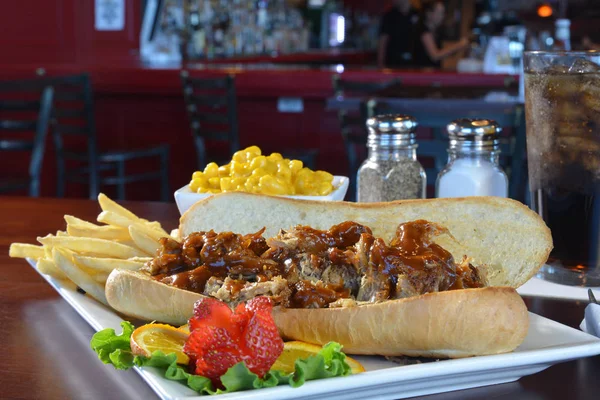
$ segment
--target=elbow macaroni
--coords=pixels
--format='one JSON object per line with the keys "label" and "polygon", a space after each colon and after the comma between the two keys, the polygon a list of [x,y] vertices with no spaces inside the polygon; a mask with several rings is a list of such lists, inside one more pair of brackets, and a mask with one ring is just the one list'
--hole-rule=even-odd
{"label": "elbow macaroni", "polygon": [[243,150],[237,151],[228,164],[220,166],[213,162],[208,164],[203,171],[194,172],[189,186],[193,192],[202,193],[218,193],[232,191],[240,191],[272,195],[293,195],[324,196],[333,192],[333,175],[324,171],[313,171],[303,166],[302,161],[286,159],[279,153],[273,153],[267,156],[263,155],[260,148],[256,146],[252,146]]}

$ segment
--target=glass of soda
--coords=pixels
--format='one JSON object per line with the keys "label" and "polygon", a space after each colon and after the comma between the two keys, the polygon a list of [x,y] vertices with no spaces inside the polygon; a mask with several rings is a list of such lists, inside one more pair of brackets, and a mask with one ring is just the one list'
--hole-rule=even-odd
{"label": "glass of soda", "polygon": [[533,209],[542,216],[552,232],[554,247],[547,264],[539,270],[538,277],[558,283],[577,286],[600,286],[600,68],[600,52],[524,52],[526,126],[529,179]]}

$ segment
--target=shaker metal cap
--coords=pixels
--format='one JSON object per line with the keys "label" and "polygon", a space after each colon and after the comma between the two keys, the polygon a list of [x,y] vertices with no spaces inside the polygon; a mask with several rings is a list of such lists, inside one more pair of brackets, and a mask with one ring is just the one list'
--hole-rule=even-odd
{"label": "shaker metal cap", "polygon": [[416,138],[415,131],[417,127],[417,122],[412,116],[395,114],[389,114],[387,115],[379,115],[368,119],[366,124],[369,132],[367,143],[368,147],[391,148],[416,148]]}
{"label": "shaker metal cap", "polygon": [[367,119],[367,127],[370,133],[395,134],[401,134],[414,133],[418,125],[416,119],[409,115],[393,114],[388,114],[384,115],[380,115]]}
{"label": "shaker metal cap", "polygon": [[454,149],[458,148],[467,149],[493,150],[497,149],[499,143],[498,136],[503,131],[496,121],[487,119],[473,119],[463,118],[452,121],[447,127],[450,143],[450,148]]}

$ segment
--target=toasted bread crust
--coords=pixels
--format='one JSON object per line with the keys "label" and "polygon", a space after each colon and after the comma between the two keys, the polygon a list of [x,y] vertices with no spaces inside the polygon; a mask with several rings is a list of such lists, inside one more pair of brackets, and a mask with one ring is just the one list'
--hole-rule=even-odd
{"label": "toasted bread crust", "polygon": [[109,305],[118,311],[128,316],[148,321],[158,321],[178,326],[186,323],[193,314],[194,303],[204,296],[200,294],[176,288],[152,279],[146,274],[134,271],[116,269],[111,272],[106,283],[105,292]]}
{"label": "toasted bread crust", "polygon": [[[401,355],[430,357],[455,358],[502,353],[514,350],[526,337],[528,326],[527,308],[515,289],[503,287],[468,289],[425,294],[420,296],[346,308],[308,309],[289,309],[275,308],[273,315],[280,332],[285,338],[323,345],[331,340],[341,343],[348,354],[373,354],[397,356]],[[151,279],[143,273],[125,270],[114,270],[107,280],[106,293],[109,304],[119,312],[139,319],[164,322],[178,326],[186,323],[193,314],[193,304],[204,295],[182,290]]]}
{"label": "toasted bread crust", "polygon": [[471,289],[430,293],[415,297],[347,308],[317,309],[279,309],[273,315],[283,337],[318,344],[336,341],[343,345],[344,351],[350,354],[374,354],[392,356],[402,355],[413,356],[453,358],[503,353],[514,350],[525,338],[528,328],[528,314],[523,300],[513,288],[496,287],[492,288]]}

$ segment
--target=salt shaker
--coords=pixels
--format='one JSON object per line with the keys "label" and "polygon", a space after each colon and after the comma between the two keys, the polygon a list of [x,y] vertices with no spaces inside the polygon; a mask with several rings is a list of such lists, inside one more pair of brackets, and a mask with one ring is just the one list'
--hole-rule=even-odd
{"label": "salt shaker", "polygon": [[367,141],[368,157],[362,164],[357,175],[357,202],[379,202],[406,199],[425,198],[426,178],[425,172],[416,157],[416,151],[417,147],[415,135],[417,123],[414,118],[404,115],[381,115],[369,119],[366,124],[369,132]]}
{"label": "salt shaker", "polygon": [[502,129],[495,121],[484,119],[459,119],[450,123],[447,127],[449,137],[448,162],[444,169],[438,174],[436,185],[436,197],[492,196],[507,197],[508,193],[508,180],[506,175],[499,164],[499,135]]}

